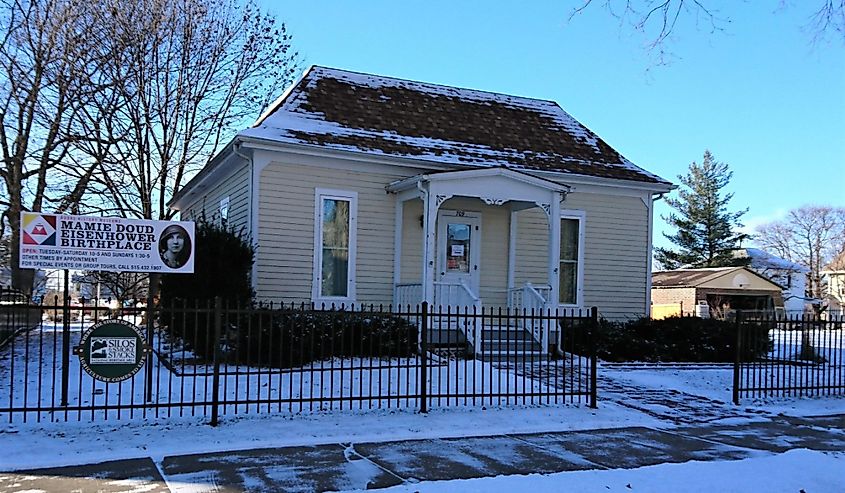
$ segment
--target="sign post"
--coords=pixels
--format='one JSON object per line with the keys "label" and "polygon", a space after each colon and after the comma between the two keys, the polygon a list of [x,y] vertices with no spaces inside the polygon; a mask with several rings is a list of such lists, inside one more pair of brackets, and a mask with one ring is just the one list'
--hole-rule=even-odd
{"label": "sign post", "polygon": [[62,319],[63,328],[62,333],[62,359],[61,402],[61,406],[68,406],[69,369],[70,349],[70,313],[69,306],[70,302],[69,287],[69,271],[64,269],[64,276]]}

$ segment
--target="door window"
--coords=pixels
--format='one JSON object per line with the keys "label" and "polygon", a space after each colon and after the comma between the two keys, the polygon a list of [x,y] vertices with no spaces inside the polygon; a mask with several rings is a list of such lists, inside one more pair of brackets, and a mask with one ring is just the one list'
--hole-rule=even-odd
{"label": "door window", "polygon": [[449,223],[447,227],[446,250],[445,254],[446,262],[446,270],[451,273],[462,273],[466,274],[470,273],[471,233],[471,227],[469,224]]}

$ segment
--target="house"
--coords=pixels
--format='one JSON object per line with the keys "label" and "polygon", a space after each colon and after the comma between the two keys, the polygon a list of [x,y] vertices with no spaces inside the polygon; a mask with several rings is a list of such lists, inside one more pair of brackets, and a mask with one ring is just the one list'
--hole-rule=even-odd
{"label": "house", "polygon": [[652,276],[652,302],[656,305],[677,304],[681,315],[709,316],[716,318],[728,318],[737,310],[761,313],[782,313],[784,308],[782,287],[765,277],[746,267],[724,267],[716,268],[682,269],[654,272]]}
{"label": "house", "polygon": [[481,308],[575,308],[596,306],[607,319],[642,316],[649,308],[653,200],[675,187],[669,182],[631,163],[554,102],[312,66],[258,120],[239,134],[176,194],[170,205],[185,219],[219,217],[250,234],[258,249],[252,278],[258,299],[333,304],[414,305],[426,299],[432,304]]}
{"label": "house", "polygon": [[845,315],[845,252],[841,252],[830,264],[826,265],[820,273],[824,282],[823,284],[825,297],[824,301],[827,307],[826,311],[828,315],[840,316]]}
{"label": "house", "polygon": [[748,262],[747,267],[769,279],[783,287],[784,308],[787,314],[799,315],[805,312],[806,304],[814,300],[806,297],[806,279],[810,269],[800,264],[778,257],[760,249],[752,248],[742,248],[734,251],[734,257]]}

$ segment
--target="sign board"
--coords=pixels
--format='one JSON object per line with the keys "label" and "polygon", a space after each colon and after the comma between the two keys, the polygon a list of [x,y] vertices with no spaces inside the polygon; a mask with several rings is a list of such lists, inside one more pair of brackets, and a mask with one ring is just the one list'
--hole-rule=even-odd
{"label": "sign board", "polygon": [[131,272],[194,273],[194,222],[161,221],[63,215],[21,212],[20,268]]}
{"label": "sign board", "polygon": [[144,364],[144,357],[148,351],[144,341],[144,336],[140,328],[126,321],[117,319],[99,321],[82,333],[79,346],[74,349],[74,353],[80,357],[80,363],[83,369],[95,379],[106,382],[119,382],[130,378],[139,371]]}

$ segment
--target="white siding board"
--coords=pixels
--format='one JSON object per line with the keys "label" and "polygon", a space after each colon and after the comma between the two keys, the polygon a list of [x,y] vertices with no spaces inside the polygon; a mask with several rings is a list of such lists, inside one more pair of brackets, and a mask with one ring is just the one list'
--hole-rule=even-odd
{"label": "white siding board", "polygon": [[[645,314],[648,243],[648,211],[640,198],[607,194],[572,192],[560,206],[565,210],[580,210],[585,212],[584,293],[584,307],[598,306],[602,316],[609,318],[625,318]],[[515,285],[519,286],[527,281],[539,284],[547,283],[546,265],[548,246],[548,224],[545,214],[537,208],[517,212],[517,250],[515,272]]]}
{"label": "white siding board", "polygon": [[[312,165],[270,163],[260,176],[258,263],[258,292],[261,297],[289,301],[310,300],[314,244],[314,188],[319,187],[358,192],[357,300],[366,303],[392,303],[395,196],[384,192],[385,184],[410,175],[411,171],[399,170],[394,174],[353,172]],[[639,197],[574,191],[561,206],[564,210],[585,211],[584,306],[598,306],[603,316],[611,319],[645,314],[649,212]],[[476,199],[454,198],[443,204],[440,209],[462,209],[482,213],[480,294],[486,306],[504,305],[506,301],[508,258],[509,211],[507,207],[488,206]],[[548,224],[545,213],[539,207],[517,212],[517,246],[514,273],[517,287],[527,281],[542,285],[547,283]],[[423,240],[418,218],[422,212],[422,201],[414,199],[404,203],[399,282],[420,282]],[[230,197],[230,214],[234,213],[234,200]]]}
{"label": "white siding board", "polygon": [[404,203],[403,214],[403,221],[400,283],[421,283],[422,273],[423,231],[419,221],[423,213],[422,200],[409,200]]}
{"label": "white siding board", "polygon": [[600,309],[602,316],[609,318],[625,318],[645,314],[648,243],[648,211],[641,199],[637,197],[603,194],[572,193],[564,203],[562,208],[586,211],[585,236],[585,253],[584,297],[586,306],[597,305]]}
{"label": "white siding board", "polygon": [[229,203],[228,224],[238,231],[242,228],[248,235],[249,215],[249,164],[241,160],[228,177],[222,180],[216,185],[183,209],[181,217],[186,219],[197,220],[204,215],[209,221],[219,217],[219,209],[220,201],[228,195]]}
{"label": "white siding board", "polygon": [[257,291],[261,298],[289,301],[308,301],[311,297],[314,245],[314,196],[316,188],[326,188],[358,192],[358,211],[356,284],[356,298],[359,303],[387,304],[392,302],[394,226],[395,197],[385,192],[385,186],[392,181],[409,176],[400,172],[394,174],[345,171],[318,166],[274,162],[265,167],[260,176],[258,275]]}
{"label": "white siding board", "polygon": [[517,233],[516,256],[514,275],[514,286],[518,287],[527,282],[540,286],[548,285],[548,252],[549,226],[547,216],[542,209],[537,207],[517,212]]}

